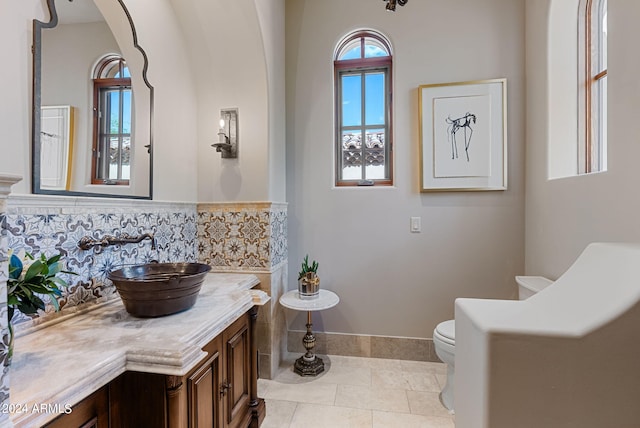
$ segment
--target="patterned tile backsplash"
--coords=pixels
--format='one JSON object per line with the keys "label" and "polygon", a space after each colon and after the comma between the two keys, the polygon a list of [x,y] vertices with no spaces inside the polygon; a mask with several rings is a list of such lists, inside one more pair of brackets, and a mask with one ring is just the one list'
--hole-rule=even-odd
{"label": "patterned tile backsplash", "polygon": [[274,270],[287,259],[287,219],[286,204],[266,203],[257,203],[198,204],[198,244],[199,262],[210,264],[215,270],[250,271],[266,272]]}
{"label": "patterned tile backsplash", "polygon": [[[58,300],[62,308],[69,308],[92,302],[98,302],[117,297],[115,289],[106,276],[109,271],[123,265],[144,263],[154,260],[164,262],[196,260],[197,235],[195,203],[190,205],[162,204],[152,205],[147,203],[125,208],[116,206],[110,207],[103,204],[98,208],[79,207],[66,207],[58,208],[9,206],[6,218],[6,233],[9,249],[15,253],[29,252],[34,255],[45,253],[48,257],[61,252],[67,269],[78,275],[64,275],[69,285]],[[152,251],[149,239],[136,244],[128,244],[85,250],[78,248],[78,241],[85,236],[100,238],[106,235],[117,236],[121,234],[138,235],[149,232],[155,234],[157,249]],[[17,312],[13,319],[16,324],[28,320],[27,316]],[[47,305],[47,312],[53,312],[53,306]]]}
{"label": "patterned tile backsplash", "polygon": [[[5,236],[9,250],[18,253],[25,251],[35,255],[43,253],[49,256],[62,253],[67,269],[76,273],[65,277],[69,285],[58,300],[64,312],[92,303],[97,303],[117,297],[117,292],[106,276],[109,271],[121,265],[146,263],[152,260],[163,262],[186,261],[198,261],[209,264],[216,270],[268,272],[287,260],[286,227],[286,204],[261,203],[187,204],[162,203],[147,201],[84,201],[80,203],[62,198],[50,199],[24,196],[9,198],[5,222]],[[138,243],[82,250],[76,245],[82,237],[100,238],[106,235],[138,235],[152,232],[156,240],[156,250],[152,250],[149,239]],[[53,315],[53,305],[47,305],[45,313],[30,317],[17,312],[13,320],[15,324],[27,321],[38,323]]]}

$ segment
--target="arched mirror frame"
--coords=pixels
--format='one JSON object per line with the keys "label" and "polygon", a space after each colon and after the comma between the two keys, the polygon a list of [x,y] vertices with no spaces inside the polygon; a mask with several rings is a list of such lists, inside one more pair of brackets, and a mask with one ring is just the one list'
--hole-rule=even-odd
{"label": "arched mirror frame", "polygon": [[150,120],[149,133],[149,144],[144,146],[148,149],[149,159],[149,182],[148,195],[135,195],[113,194],[97,192],[83,192],[75,191],[42,189],[41,184],[41,114],[42,56],[41,52],[42,46],[42,30],[55,28],[58,23],[58,17],[55,5],[55,0],[46,0],[50,16],[50,22],[44,22],[34,19],[33,23],[32,70],[33,74],[32,87],[32,156],[31,161],[32,193],[37,194],[102,197],[113,198],[142,199],[152,199],[153,191],[153,121],[154,89],[147,79],[148,61],[146,53],[143,48],[139,45],[135,26],[129,11],[122,0],[117,0],[124,12],[131,28],[134,48],[138,50],[142,56],[143,60],[142,78],[149,91],[150,102],[149,109]]}

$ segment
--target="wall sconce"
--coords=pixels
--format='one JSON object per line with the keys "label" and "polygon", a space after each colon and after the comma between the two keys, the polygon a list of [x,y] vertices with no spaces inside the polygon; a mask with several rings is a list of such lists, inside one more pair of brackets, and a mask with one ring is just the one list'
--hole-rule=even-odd
{"label": "wall sconce", "polygon": [[212,147],[216,148],[216,152],[220,152],[222,158],[238,158],[238,109],[222,109],[220,113],[220,127],[218,133],[218,142],[213,144]]}
{"label": "wall sconce", "polygon": [[400,6],[404,6],[408,1],[409,0],[382,0],[387,2],[386,6],[386,10],[391,11],[395,11],[396,9],[396,3],[400,5]]}

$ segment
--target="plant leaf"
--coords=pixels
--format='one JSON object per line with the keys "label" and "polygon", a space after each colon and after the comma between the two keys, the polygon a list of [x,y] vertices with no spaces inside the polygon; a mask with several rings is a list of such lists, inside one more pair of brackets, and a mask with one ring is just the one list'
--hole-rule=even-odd
{"label": "plant leaf", "polygon": [[61,271],[62,267],[58,262],[54,262],[56,263],[50,263],[48,266],[48,272],[47,274],[51,276],[55,275]]}
{"label": "plant leaf", "polygon": [[57,277],[52,277],[48,279],[59,287],[67,288],[68,284],[64,279]]}
{"label": "plant leaf", "polygon": [[50,265],[51,265],[58,262],[61,258],[61,254],[58,254],[48,259],[47,264]]}
{"label": "plant leaf", "polygon": [[46,267],[41,261],[37,260],[36,260],[28,269],[25,275],[24,282],[28,282],[32,279],[37,275],[42,273],[43,269],[47,268]]}
{"label": "plant leaf", "polygon": [[12,254],[10,259],[9,272],[9,278],[14,279],[18,279],[20,276],[22,272],[23,268],[23,264],[21,260],[14,254]]}
{"label": "plant leaf", "polygon": [[60,310],[59,302],[57,300],[55,296],[51,296],[50,303],[51,301],[52,306],[54,306],[55,310],[58,311]]}

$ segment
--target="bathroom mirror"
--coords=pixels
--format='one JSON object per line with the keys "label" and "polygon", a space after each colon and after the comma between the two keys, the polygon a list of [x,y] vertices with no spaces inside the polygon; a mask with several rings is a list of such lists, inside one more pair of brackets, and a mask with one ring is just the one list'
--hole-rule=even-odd
{"label": "bathroom mirror", "polygon": [[134,23],[128,10],[122,0],[46,0],[50,18],[49,22],[33,20],[32,185],[33,194],[42,194],[152,199],[152,148],[153,88],[147,79],[148,60],[144,49],[138,45]]}

